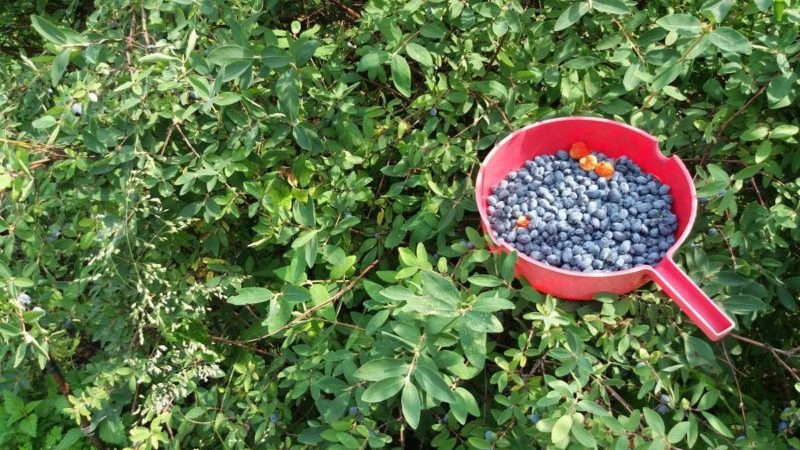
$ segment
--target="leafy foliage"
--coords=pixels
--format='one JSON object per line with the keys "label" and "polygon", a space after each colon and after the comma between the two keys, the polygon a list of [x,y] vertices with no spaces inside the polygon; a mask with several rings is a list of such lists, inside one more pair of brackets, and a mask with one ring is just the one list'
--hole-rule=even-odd
{"label": "leafy foliage", "polygon": [[[565,2],[376,0],[350,7],[339,1],[113,0],[98,2],[83,23],[65,23],[59,14],[34,14],[30,19],[45,51],[6,59],[0,70],[0,228],[2,296],[0,307],[0,445],[9,448],[353,448],[709,448],[798,448],[797,302],[800,291],[800,155],[796,117],[800,10],[790,1],[635,2],[616,0]],[[472,181],[483,155],[509,131],[541,119],[572,114],[600,115],[633,124],[659,137],[664,153],[680,155],[693,170],[702,204],[693,237],[680,254],[681,265],[737,320],[739,337],[711,345],[655,288],[593,302],[564,302],[538,292],[513,277],[515,257],[490,253],[478,228]]]}

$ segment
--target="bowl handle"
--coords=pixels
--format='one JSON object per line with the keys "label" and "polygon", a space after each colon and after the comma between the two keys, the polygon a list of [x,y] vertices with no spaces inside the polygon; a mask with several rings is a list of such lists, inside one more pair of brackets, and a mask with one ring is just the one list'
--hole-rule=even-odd
{"label": "bowl handle", "polygon": [[673,299],[684,313],[713,341],[719,340],[732,331],[735,325],[732,319],[691,280],[688,275],[679,268],[670,258],[666,257],[657,265],[651,273],[652,280]]}

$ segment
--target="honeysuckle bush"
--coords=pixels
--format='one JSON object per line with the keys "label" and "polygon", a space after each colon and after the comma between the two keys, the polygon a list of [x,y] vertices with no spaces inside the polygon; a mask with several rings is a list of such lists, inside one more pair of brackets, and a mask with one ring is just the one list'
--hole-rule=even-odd
{"label": "honeysuckle bush", "polygon": [[[12,19],[11,27],[34,27],[38,40],[6,38],[0,65],[0,224],[2,299],[0,306],[0,446],[13,449],[162,448],[438,448],[701,449],[799,447],[797,323],[800,286],[800,159],[796,105],[800,14],[795,1],[628,2],[621,0],[510,2],[467,0],[368,1],[104,0],[78,15],[71,4]],[[631,124],[658,136],[663,153],[680,155],[694,174],[701,205],[693,234],[679,253],[679,263],[737,321],[737,336],[710,343],[660,291],[650,285],[620,298],[602,295],[592,302],[565,302],[536,291],[512,275],[516,256],[490,253],[478,223],[472,184],[482,157],[509,131],[541,119],[570,115],[602,116]]]}

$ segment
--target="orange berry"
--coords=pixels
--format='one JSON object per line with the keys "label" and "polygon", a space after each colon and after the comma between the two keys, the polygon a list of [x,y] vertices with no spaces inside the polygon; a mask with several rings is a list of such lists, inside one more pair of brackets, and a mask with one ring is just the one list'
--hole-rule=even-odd
{"label": "orange berry", "polygon": [[584,142],[580,141],[575,143],[571,146],[569,154],[574,159],[579,160],[590,153],[588,146]]}
{"label": "orange berry", "polygon": [[527,216],[520,216],[517,220],[516,222],[518,227],[523,228],[524,228],[528,226],[530,222]]}
{"label": "orange berry", "polygon": [[603,161],[596,165],[595,172],[600,176],[609,179],[613,176],[614,172],[614,167],[611,163],[607,161]]}
{"label": "orange berry", "polygon": [[594,170],[594,169],[597,164],[597,158],[593,155],[589,154],[581,158],[579,161],[580,166],[583,170],[590,171]]}

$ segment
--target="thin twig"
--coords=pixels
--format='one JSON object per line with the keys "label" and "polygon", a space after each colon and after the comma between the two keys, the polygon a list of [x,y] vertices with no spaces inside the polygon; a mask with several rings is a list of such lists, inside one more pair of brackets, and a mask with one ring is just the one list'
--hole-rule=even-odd
{"label": "thin twig", "polygon": [[619,402],[620,402],[629,414],[633,411],[631,405],[626,402],[619,394],[615,389],[601,381],[601,383],[608,392]]}
{"label": "thin twig", "polygon": [[641,62],[646,66],[647,64],[645,59],[641,53],[637,45],[634,43],[629,34],[625,29],[623,25],[616,19],[611,20],[617,25],[624,36],[628,42],[634,52],[638,57]]}
{"label": "thin twig", "polygon": [[772,354],[775,359],[784,367],[795,380],[795,381],[800,382],[800,376],[798,376],[795,370],[787,364],[783,359],[779,357],[776,351],[777,349],[772,348],[768,350],[772,353]]}
{"label": "thin twig", "polygon": [[182,129],[179,124],[175,123],[175,127],[179,132],[186,143],[194,154],[196,157],[201,158],[200,154],[198,153],[186,136],[182,130]]}
{"label": "thin twig", "polygon": [[237,341],[224,338],[219,336],[214,336],[209,336],[212,341],[219,342],[242,348],[246,349],[258,354],[265,356],[275,356],[275,354],[266,351],[253,346],[248,345]]}
{"label": "thin twig", "polygon": [[376,259],[371,263],[355,278],[351,280],[348,284],[329,299],[308,309],[308,310],[277,330],[262,336],[242,341],[235,341],[239,343],[252,343],[275,335],[294,326],[298,323],[306,319],[314,314],[318,311],[335,302],[339,299],[346,293],[353,289],[371,270],[379,263],[380,259]]}
{"label": "thin twig", "polygon": [[747,435],[747,420],[743,397],[743,396],[735,369],[734,370],[729,356],[725,342],[723,340],[722,344],[723,352],[728,364],[732,368],[732,373],[735,383],[739,398],[739,407],[741,411],[742,417],[742,421],[744,429],[744,434]]}
{"label": "thin twig", "polygon": [[148,46],[151,44],[151,40],[148,32],[146,22],[147,24],[147,20],[145,12],[143,5],[140,9],[141,11],[141,16],[142,32],[145,42]]}
{"label": "thin twig", "polygon": [[750,181],[757,195],[759,202],[760,203],[762,207],[766,207],[766,205],[761,193],[754,178],[750,178]]}
{"label": "thin twig", "polygon": [[168,131],[161,150],[158,154],[163,155],[168,145],[174,130],[175,124],[171,124],[168,128]]}
{"label": "thin twig", "polygon": [[353,18],[357,20],[361,20],[361,16],[359,13],[338,0],[330,0],[331,2],[332,3],[336,5],[344,11]]}
{"label": "thin twig", "polygon": [[716,137],[718,139],[721,137],[722,133],[732,121],[740,115],[759,97],[764,94],[769,84],[770,83],[766,83],[743,105],[730,117],[721,125],[717,132]]}
{"label": "thin twig", "polygon": [[729,336],[740,341],[759,347],[763,348],[772,352],[776,352],[785,356],[790,357],[795,357],[796,355],[792,352],[787,351],[773,347],[769,345],[734,333],[730,333]]}
{"label": "thin twig", "polygon": [[505,42],[508,33],[505,33],[500,39],[491,57],[487,66],[487,67],[491,67],[494,63]]}
{"label": "thin twig", "polygon": [[[69,403],[69,397],[72,396],[71,389],[69,385],[64,378],[62,372],[54,359],[51,356],[48,362],[48,367],[59,390]],[[94,447],[99,450],[105,450],[105,445],[94,432],[88,432],[91,428],[91,424],[85,416],[80,415],[80,425],[84,435],[88,438]]]}

